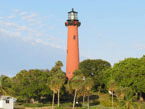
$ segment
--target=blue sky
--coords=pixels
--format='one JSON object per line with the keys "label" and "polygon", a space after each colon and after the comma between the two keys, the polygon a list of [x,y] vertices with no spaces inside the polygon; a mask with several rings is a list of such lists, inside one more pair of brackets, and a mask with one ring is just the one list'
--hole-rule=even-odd
{"label": "blue sky", "polygon": [[56,61],[61,60],[64,65],[63,69],[65,72],[66,62],[66,54],[67,32],[67,27],[65,27],[64,23],[67,19],[67,12],[74,8],[75,11],[78,11],[78,14],[81,25],[79,28],[79,39],[80,57],[80,61],[87,59],[101,59],[106,60],[112,64],[116,63],[125,58],[131,57],[135,57],[140,58],[145,52],[145,0],[60,0],[62,1],[56,0],[1,0],[0,7],[0,51],[0,75],[4,74],[8,76],[15,76],[20,70],[27,69],[25,70],[34,69],[51,69],[54,65]]}

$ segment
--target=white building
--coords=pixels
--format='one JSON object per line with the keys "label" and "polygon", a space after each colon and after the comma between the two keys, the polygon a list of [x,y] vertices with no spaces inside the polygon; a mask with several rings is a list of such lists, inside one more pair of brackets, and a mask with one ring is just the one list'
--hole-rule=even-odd
{"label": "white building", "polygon": [[14,109],[14,102],[13,104],[14,98],[13,97],[7,96],[1,96],[0,101],[0,109]]}

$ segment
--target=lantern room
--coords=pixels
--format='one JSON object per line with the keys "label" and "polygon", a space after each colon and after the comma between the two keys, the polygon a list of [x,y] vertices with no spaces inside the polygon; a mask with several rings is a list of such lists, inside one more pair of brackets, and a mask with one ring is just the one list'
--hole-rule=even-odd
{"label": "lantern room", "polygon": [[72,7],[72,11],[68,12],[68,19],[65,23],[65,26],[69,26],[73,25],[73,26],[77,25],[79,27],[81,24],[78,19],[78,12],[74,11],[74,9]]}
{"label": "lantern room", "polygon": [[68,12],[68,20],[78,20],[78,12],[74,11],[73,7],[72,10],[73,11]]}

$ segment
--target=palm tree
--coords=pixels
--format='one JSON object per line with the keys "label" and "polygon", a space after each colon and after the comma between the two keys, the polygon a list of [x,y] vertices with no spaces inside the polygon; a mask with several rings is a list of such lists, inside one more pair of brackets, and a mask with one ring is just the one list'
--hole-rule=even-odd
{"label": "palm tree", "polygon": [[70,94],[74,93],[73,92],[72,86],[70,84],[70,79],[69,81],[68,79],[67,84],[64,85],[66,89],[66,91]]}
{"label": "palm tree", "polygon": [[136,93],[130,88],[128,87],[123,87],[125,88],[121,87],[120,89],[119,87],[116,91],[117,98],[118,98],[120,102],[121,100],[123,104],[124,102],[124,104],[126,108],[126,109],[130,109],[132,107],[133,108],[137,108],[135,103],[132,101],[138,97],[133,95]]}
{"label": "palm tree", "polygon": [[63,73],[58,73],[54,75],[53,75],[50,77],[48,79],[49,82],[48,83],[49,88],[53,91],[53,95],[52,104],[52,109],[54,108],[54,102],[55,94],[58,93],[58,108],[59,106],[60,102],[59,99],[60,94],[59,96],[60,92],[60,89],[63,85],[65,81],[65,74]]}
{"label": "palm tree", "polygon": [[56,76],[55,74],[56,78],[57,86],[58,90],[57,88],[58,92],[57,90],[58,94],[58,106],[59,108],[60,100],[59,101],[60,88],[61,88],[65,81],[65,75],[63,71],[62,72],[61,67],[63,67],[63,63],[61,61],[57,61],[55,64],[56,72]]}
{"label": "palm tree", "polygon": [[55,67],[59,68],[63,67],[63,63],[61,61],[57,61],[55,64]]}
{"label": "palm tree", "polygon": [[59,71],[58,72],[55,76],[56,80],[55,80],[57,84],[57,88],[58,96],[58,108],[60,103],[59,97],[61,96],[59,96],[60,92],[60,90],[61,86],[62,87],[65,82],[65,77],[66,79],[64,72],[62,72],[61,70]]}
{"label": "palm tree", "polygon": [[134,102],[133,101],[134,97],[137,98],[137,97],[132,95],[134,95],[134,91],[130,88],[128,87],[126,88],[125,89],[125,96],[124,100],[126,105],[125,104],[126,108],[126,109],[130,109],[131,107],[136,108],[136,106]]}
{"label": "palm tree", "polygon": [[94,84],[94,82],[92,78],[90,77],[88,77],[83,80],[85,81],[84,86],[85,90],[87,90],[88,94],[88,109],[89,109],[89,97],[90,91]]}
{"label": "palm tree", "polygon": [[0,77],[0,99],[2,95],[9,95],[7,94],[11,95],[13,91],[12,90],[12,89],[8,87],[4,87],[4,86],[3,82],[4,84],[4,80],[9,79],[7,76],[3,75]]}
{"label": "palm tree", "polygon": [[73,76],[73,77],[70,81],[70,85],[75,92],[74,96],[73,105],[73,109],[75,108],[75,101],[77,93],[77,91],[78,91],[82,88],[83,84],[83,76],[81,75],[75,75],[77,76]]}
{"label": "palm tree", "polygon": [[113,109],[114,105],[113,104],[113,95],[117,88],[118,87],[115,81],[114,80],[110,80],[112,81],[109,81],[108,86],[108,90],[112,92],[111,95],[112,93],[112,109]]}
{"label": "palm tree", "polygon": [[115,94],[119,102],[119,103],[124,100],[126,88],[120,87],[119,86],[116,90]]}
{"label": "palm tree", "polygon": [[55,95],[57,92],[57,85],[55,77],[55,75],[51,76],[48,78],[49,83],[48,81],[48,84],[49,87],[53,92],[52,105],[52,109],[54,109],[54,101]]}
{"label": "palm tree", "polygon": [[55,65],[55,67],[53,67],[51,71],[50,70],[51,74],[49,78],[48,77],[49,83],[48,82],[49,86],[49,87],[53,92],[52,107],[53,108],[54,107],[54,103],[55,93],[58,93],[58,108],[60,104],[59,96],[60,97],[59,93],[60,95],[60,89],[63,85],[65,81],[65,77],[66,78],[64,73],[61,69],[61,68],[63,65],[61,61],[57,61]]}
{"label": "palm tree", "polygon": [[[83,107],[85,103],[85,98],[88,94],[88,92],[84,87],[84,85],[79,91],[79,93],[78,91],[79,96],[83,96]],[[84,84],[84,83],[83,82],[83,84]]]}
{"label": "palm tree", "polygon": [[6,95],[8,93],[6,91],[1,84],[0,82],[0,99],[2,95]]}

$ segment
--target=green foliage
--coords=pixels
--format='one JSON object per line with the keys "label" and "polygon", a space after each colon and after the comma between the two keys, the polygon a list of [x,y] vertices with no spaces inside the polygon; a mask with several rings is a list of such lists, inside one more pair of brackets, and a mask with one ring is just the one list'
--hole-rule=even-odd
{"label": "green foliage", "polygon": [[145,109],[145,103],[141,102],[137,102],[139,109]]}
{"label": "green foliage", "polygon": [[[101,105],[102,104],[104,106],[108,107],[112,107],[112,105],[111,96],[108,94],[98,93],[99,97],[99,101]],[[115,108],[118,104],[118,102],[114,102],[114,103]]]}
{"label": "green foliage", "polygon": [[79,68],[80,69],[81,69],[83,74],[85,74],[83,75],[87,77],[90,76],[95,76],[104,70],[110,67],[111,67],[110,63],[106,61],[104,61],[100,59],[96,60],[92,60],[88,59],[89,60],[85,60],[81,62],[80,61]]}
{"label": "green foliage", "polygon": [[84,82],[83,86],[85,90],[90,91],[94,84],[94,82],[92,78],[90,77],[86,77],[84,81]]}
{"label": "green foliage", "polygon": [[62,107],[72,107],[72,103],[63,103],[59,106]]}
{"label": "green foliage", "polygon": [[88,59],[89,60],[85,60],[81,62],[80,61],[79,68],[81,71],[79,72],[84,73],[82,74],[86,77],[92,77],[92,78],[94,81],[94,89],[96,90],[98,86],[99,88],[99,85],[101,89],[104,82],[103,81],[103,71],[104,71],[111,67],[111,64],[108,62],[100,59],[96,60],[92,60]]}
{"label": "green foliage", "polygon": [[82,75],[84,76],[84,73],[83,75],[82,70],[78,69],[73,72],[73,76]]}
{"label": "green foliage", "polygon": [[57,61],[59,62],[56,62],[55,67],[53,67],[51,71],[51,75],[48,77],[48,81],[47,82],[48,86],[53,92],[52,107],[52,109],[53,109],[54,105],[55,92],[56,94],[58,91],[58,108],[59,106],[59,100],[60,88],[64,85],[65,81],[66,78],[64,73],[61,69],[61,68],[63,65],[61,61]]}
{"label": "green foliage", "polygon": [[[128,58],[123,60],[118,63],[114,64],[113,68],[107,69],[108,70],[104,71],[103,76],[104,82],[106,85],[109,84],[110,81],[113,80],[115,81],[117,86],[119,86],[119,87],[115,92],[116,96],[117,94],[117,99],[119,100],[122,105],[126,106],[126,108],[136,107],[136,104],[133,102],[138,98],[135,95],[136,92],[145,92],[145,83],[144,85],[145,79],[145,58],[143,57],[139,59],[137,58]],[[113,86],[115,86],[114,84]]]}
{"label": "green foliage", "polygon": [[78,90],[82,88],[84,80],[83,79],[83,75],[76,75],[78,76],[73,76],[73,77],[70,81],[70,86],[71,86],[73,90]]}
{"label": "green foliage", "polygon": [[40,70],[35,69],[37,70],[30,70],[28,71],[24,70],[20,72],[14,77],[12,79],[12,88],[15,92],[15,97],[20,100],[27,100],[33,98],[39,100],[41,96],[43,96],[50,95],[51,93],[50,89],[48,88],[46,84],[47,80],[47,79],[49,76],[49,72],[45,72]]}
{"label": "green foliage", "polygon": [[48,103],[47,105],[42,103],[35,104],[31,103],[24,103],[23,106],[26,107],[39,107],[48,106]]}
{"label": "green foliage", "polygon": [[125,96],[124,100],[129,101],[134,101],[132,99],[135,93],[134,92],[131,88],[126,87],[125,90]]}
{"label": "green foliage", "polygon": [[50,75],[47,80],[47,84],[52,91],[56,93],[58,90],[59,89],[63,86],[64,83],[66,78],[65,74],[61,69],[61,68],[63,65],[61,61],[57,61],[55,65],[56,66],[52,68],[50,72]]}
{"label": "green foliage", "polygon": [[110,80],[107,85],[108,89],[109,90],[113,92],[114,91],[115,92],[118,87],[115,80]]}
{"label": "green foliage", "polygon": [[61,61],[57,61],[55,65],[55,67],[59,68],[63,67],[63,63]]}
{"label": "green foliage", "polygon": [[[67,96],[64,94],[68,93],[63,89],[65,89],[68,91],[72,94],[76,93],[76,98],[78,98],[83,95],[88,96],[92,90],[93,89],[99,89],[103,88],[104,90],[104,87],[112,92],[113,91],[116,96],[117,97],[113,97],[114,101],[114,107],[118,105],[118,106],[126,108],[135,108],[140,105],[140,108],[144,107],[144,104],[136,104],[135,102],[137,98],[136,94],[135,93],[145,92],[145,55],[140,58],[128,58],[123,60],[118,63],[114,64],[112,68],[109,62],[101,60],[86,60],[82,61],[79,65],[79,69],[75,71],[74,71],[72,79],[68,81],[68,83],[63,86],[66,80],[65,73],[60,69],[63,65],[61,61],[57,61],[51,71],[47,70],[37,70],[39,69],[32,70],[28,70],[30,71],[24,70],[20,71],[17,75],[11,78],[8,77],[3,75],[0,78],[0,91],[4,94],[12,95],[18,99],[19,100],[29,100],[32,98],[39,101],[42,97],[48,96],[52,95],[52,91],[56,93],[60,91],[60,96]],[[111,96],[108,94],[101,94],[100,92],[99,98],[100,104],[101,104],[108,107],[108,106],[112,107]],[[32,107],[41,107],[45,105],[40,103],[41,104],[24,104],[25,106]],[[72,106],[72,103],[65,103],[61,105],[59,106]],[[58,98],[57,96],[55,99]]]}
{"label": "green foliage", "polygon": [[116,89],[115,95],[117,96],[118,101],[123,101],[125,96],[125,93],[127,88],[119,87]]}
{"label": "green foliage", "polygon": [[130,88],[128,87],[122,88],[124,87],[119,87],[116,91],[117,98],[119,101],[119,106],[125,106],[127,108],[133,108],[131,107],[136,108],[139,106],[135,103],[135,101],[137,98],[137,96],[134,96],[135,92]]}
{"label": "green foliage", "polygon": [[58,90],[59,89],[61,88],[65,81],[65,76],[64,72],[60,71],[62,70],[57,70],[55,73],[51,74],[51,75],[48,79],[48,85],[50,89],[56,93]]}
{"label": "green foliage", "polygon": [[113,68],[107,69],[109,70],[104,71],[103,76],[105,84],[109,81],[113,79],[115,80],[117,85],[123,87],[129,87],[136,91],[137,92],[145,92],[145,83],[144,85],[145,79],[145,63],[144,58],[139,59],[137,58],[128,58],[124,60],[119,62],[119,63],[114,64]]}
{"label": "green foliage", "polygon": [[1,95],[0,96],[3,95],[7,95],[12,96],[14,94],[14,90],[13,92],[12,87],[11,78],[8,77],[4,75],[1,75],[0,80],[0,91]]}

